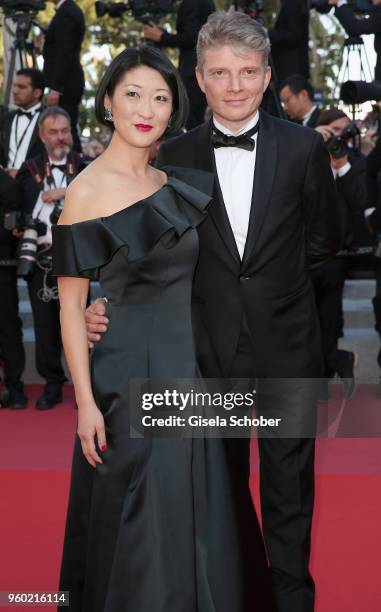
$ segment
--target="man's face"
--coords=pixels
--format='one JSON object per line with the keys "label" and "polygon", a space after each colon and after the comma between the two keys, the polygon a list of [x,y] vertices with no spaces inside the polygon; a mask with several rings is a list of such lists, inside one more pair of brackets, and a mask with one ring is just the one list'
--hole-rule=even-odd
{"label": "man's face", "polygon": [[286,86],[281,89],[280,94],[280,99],[285,111],[290,118],[296,120],[302,120],[305,115],[307,114],[311,107],[312,103],[308,96],[307,92],[303,90],[298,94],[294,94],[288,86]]}
{"label": "man's face", "polygon": [[343,131],[350,123],[351,122],[349,118],[350,117],[342,117],[330,123],[328,127],[331,129],[335,136],[339,136]]}
{"label": "man's face", "polygon": [[261,103],[263,96],[271,77],[271,69],[263,66],[263,54],[257,51],[247,50],[237,50],[227,45],[204,50],[203,65],[196,69],[196,75],[201,90],[205,93],[208,104],[212,111],[215,118],[235,133],[248,122],[256,113]]}
{"label": "man's face", "polygon": [[72,144],[72,140],[70,124],[67,118],[62,115],[59,115],[55,117],[47,117],[40,128],[40,137],[43,142],[48,153],[53,159],[60,160],[62,159],[70,152]]}
{"label": "man's face", "polygon": [[32,84],[31,78],[27,76],[23,75],[16,75],[14,80],[12,89],[14,101],[16,105],[22,108],[26,109],[31,107],[38,103],[42,94],[41,89],[33,89]]}

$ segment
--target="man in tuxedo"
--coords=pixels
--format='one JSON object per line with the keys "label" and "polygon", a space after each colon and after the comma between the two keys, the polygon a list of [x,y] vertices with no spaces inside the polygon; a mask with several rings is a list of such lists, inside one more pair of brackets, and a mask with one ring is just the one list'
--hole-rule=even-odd
{"label": "man in tuxedo", "polygon": [[43,108],[42,101],[45,86],[43,74],[38,70],[30,68],[24,68],[17,71],[13,84],[13,98],[17,108],[2,115],[0,126],[0,163],[13,178],[24,161],[41,153],[44,148],[39,136],[38,119]]}
{"label": "man in tuxedo", "polygon": [[43,50],[45,83],[49,89],[47,100],[49,106],[59,106],[67,111],[71,119],[71,125],[74,149],[80,152],[81,146],[78,131],[78,109],[84,89],[84,75],[80,59],[81,48],[85,32],[85,21],[83,13],[79,6],[72,0],[52,0],[56,5],[56,12],[47,30]]}
{"label": "man in tuxedo", "polygon": [[50,275],[52,259],[51,249],[52,243],[51,225],[58,222],[67,186],[83,168],[84,164],[79,155],[71,151],[72,141],[69,116],[66,111],[58,107],[49,107],[41,114],[39,125],[41,139],[44,144],[44,153],[25,162],[18,172],[16,179],[20,195],[20,209],[25,213],[31,214],[37,225],[38,234],[37,241],[37,262],[27,277],[28,289],[33,315],[35,335],[36,366],[39,374],[46,382],[43,393],[37,400],[35,407],[43,411],[52,408],[62,400],[62,385],[66,379],[61,360],[62,351],[60,327],[58,293],[56,279]]}
{"label": "man in tuxedo", "polygon": [[289,118],[294,121],[301,124],[306,127],[315,128],[319,117],[320,110],[314,103],[314,89],[307,79],[301,75],[293,75],[284,80],[279,87],[280,98],[284,108]]}
{"label": "man in tuxedo", "polygon": [[195,69],[197,61],[196,54],[196,46],[198,33],[208,17],[215,9],[214,0],[183,0],[178,9],[176,25],[176,33],[171,33],[161,29],[153,23],[144,27],[144,35],[147,40],[153,41],[161,47],[178,47],[180,52],[179,57],[179,70],[187,91],[190,102],[190,111],[186,129],[191,129],[202,123],[205,119],[206,101],[205,96],[199,87],[195,75]]}
{"label": "man in tuxedo", "polygon": [[273,27],[268,30],[271,46],[271,51],[277,84],[281,83],[285,79],[290,76],[298,73],[308,79],[309,77],[309,4],[304,0],[281,0],[279,12]]}
{"label": "man in tuxedo", "polygon": [[[327,154],[321,137],[313,131],[270,116],[258,110],[271,75],[267,62],[270,46],[266,32],[260,24],[245,14],[214,13],[199,33],[197,78],[213,114],[211,120],[183,135],[162,144],[158,157],[159,166],[171,165],[205,170],[216,174],[215,194],[205,221],[199,227],[199,258],[193,285],[194,327],[198,359],[203,375],[208,378],[245,379],[301,379],[319,377],[323,371],[318,321],[309,271],[334,256],[341,243],[339,219],[334,205],[335,188]],[[274,591],[279,612],[312,612],[314,604],[314,584],[308,568],[314,488],[314,442],[312,438],[271,438],[259,437],[261,500],[264,535],[272,573]],[[98,341],[107,324],[103,301],[97,301],[87,312],[88,341]],[[241,439],[242,470],[249,476],[249,445]],[[311,409],[299,401],[294,408],[302,413]]]}

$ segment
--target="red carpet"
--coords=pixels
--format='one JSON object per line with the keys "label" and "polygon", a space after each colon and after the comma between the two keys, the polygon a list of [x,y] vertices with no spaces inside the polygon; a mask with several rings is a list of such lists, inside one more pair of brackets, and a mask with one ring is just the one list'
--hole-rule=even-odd
{"label": "red carpet", "polygon": [[[67,386],[63,405],[45,413],[30,409],[19,411],[0,410],[0,591],[16,589],[38,591],[55,590],[57,585],[69,480],[70,458],[76,419],[71,388]],[[312,571],[317,583],[317,612],[379,612],[381,608],[380,554],[381,548],[381,439],[320,439],[317,444],[317,464],[316,497],[313,537]],[[252,470],[252,489],[258,509],[258,483],[256,450],[253,445]],[[32,386],[28,390],[32,406],[40,389]],[[55,608],[36,606],[33,610],[51,610]],[[15,608],[1,607],[7,611]]]}

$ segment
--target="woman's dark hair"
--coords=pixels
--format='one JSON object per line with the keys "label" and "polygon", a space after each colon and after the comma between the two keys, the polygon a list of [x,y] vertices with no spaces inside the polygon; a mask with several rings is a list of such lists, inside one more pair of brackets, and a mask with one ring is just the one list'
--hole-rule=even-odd
{"label": "woman's dark hair", "polygon": [[187,94],[179,73],[169,59],[159,50],[150,46],[146,45],[138,48],[129,48],[120,53],[111,63],[107,69],[99,85],[95,100],[95,111],[98,122],[113,129],[113,122],[105,119],[104,115],[105,111],[104,100],[106,94],[112,97],[116,87],[127,72],[139,66],[146,66],[159,72],[167,84],[171,91],[173,100],[173,112],[171,118],[170,125],[164,135],[167,136],[178,133],[184,126],[188,115],[189,105]]}

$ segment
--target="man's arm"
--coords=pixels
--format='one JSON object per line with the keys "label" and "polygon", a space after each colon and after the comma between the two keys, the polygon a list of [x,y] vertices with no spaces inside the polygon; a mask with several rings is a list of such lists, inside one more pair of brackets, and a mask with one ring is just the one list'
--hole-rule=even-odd
{"label": "man's arm", "polygon": [[317,135],[313,142],[307,164],[307,168],[304,185],[303,201],[305,216],[306,240],[307,256],[310,269],[313,269],[333,258],[343,245],[347,223],[347,215],[344,207],[337,195],[336,188],[330,164],[328,153],[321,137]]}
{"label": "man's arm", "polygon": [[166,47],[177,47],[181,49],[190,49],[195,48],[199,30],[201,25],[200,20],[198,3],[193,0],[185,0],[183,4],[180,8],[180,12],[177,25],[179,31],[173,34],[166,31],[163,31],[159,44]]}

